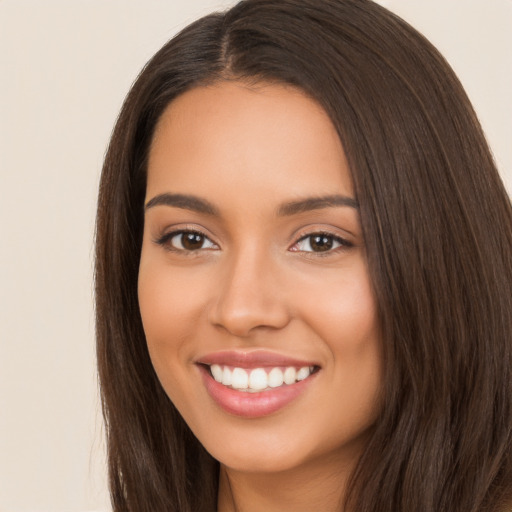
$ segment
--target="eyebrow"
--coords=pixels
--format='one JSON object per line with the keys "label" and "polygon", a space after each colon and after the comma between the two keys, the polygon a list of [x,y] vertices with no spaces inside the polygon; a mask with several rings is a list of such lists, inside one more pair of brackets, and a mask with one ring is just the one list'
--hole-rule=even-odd
{"label": "eyebrow", "polygon": [[[277,211],[278,216],[290,216],[309,211],[341,206],[350,207],[357,210],[359,206],[357,201],[351,197],[339,195],[329,195],[327,196],[315,197],[292,201],[282,204]],[[145,211],[156,206],[169,206],[188,210],[203,214],[214,216],[220,216],[219,210],[207,200],[192,195],[164,193],[156,196],[149,200],[145,205]]]}
{"label": "eyebrow", "polygon": [[357,210],[359,209],[359,205],[357,201],[351,197],[339,195],[327,195],[329,196],[314,197],[288,202],[280,206],[278,210],[278,216],[289,216],[309,211],[322,209],[331,207],[346,206]]}
{"label": "eyebrow", "polygon": [[218,216],[219,212],[217,208],[209,202],[205,200],[192,195],[164,193],[156,196],[149,200],[145,205],[145,211],[156,206],[164,205],[188,210],[200,213],[214,216]]}

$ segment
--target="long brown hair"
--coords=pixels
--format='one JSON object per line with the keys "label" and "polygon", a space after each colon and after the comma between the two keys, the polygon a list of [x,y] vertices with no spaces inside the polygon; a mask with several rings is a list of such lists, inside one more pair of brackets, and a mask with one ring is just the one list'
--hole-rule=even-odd
{"label": "long brown hair", "polygon": [[162,48],[143,69],[125,101],[115,127],[104,165],[98,201],[96,268],[97,355],[107,438],[111,495],[114,511],[210,512],[216,509],[218,466],[188,428],[160,386],[149,359],[137,301],[137,278],[142,236],[147,154],[155,126],[165,107],[180,94],[193,87],[225,79],[284,82],[299,87],[322,105],[338,130],[353,175],[382,330],[385,357],[384,404],[372,436],[351,479],[346,503],[359,512],[498,512],[510,504],[512,489],[512,209],[474,112],[455,74],[431,44],[403,21],[369,0],[245,0],[225,13],[210,15],[190,25]]}

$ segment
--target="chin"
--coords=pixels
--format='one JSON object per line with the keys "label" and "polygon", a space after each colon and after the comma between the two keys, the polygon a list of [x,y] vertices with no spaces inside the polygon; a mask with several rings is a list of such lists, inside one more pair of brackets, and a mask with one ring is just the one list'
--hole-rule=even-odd
{"label": "chin", "polygon": [[335,436],[327,434],[321,426],[317,430],[307,428],[307,420],[296,429],[287,425],[270,425],[268,420],[258,425],[253,423],[250,428],[220,428],[215,432],[210,431],[203,436],[199,436],[200,441],[209,453],[225,467],[238,472],[249,473],[278,473],[299,471],[316,466],[323,468],[330,466],[338,468],[352,467],[361,454],[371,434],[373,427],[355,431],[340,429]]}

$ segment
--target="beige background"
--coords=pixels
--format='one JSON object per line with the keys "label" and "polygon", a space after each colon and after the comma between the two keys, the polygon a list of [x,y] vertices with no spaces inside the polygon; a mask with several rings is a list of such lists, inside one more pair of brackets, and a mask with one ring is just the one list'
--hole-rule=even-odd
{"label": "beige background", "polygon": [[[105,482],[102,431],[95,380],[92,293],[93,226],[97,186],[102,159],[112,126],[124,96],[143,63],[176,31],[200,15],[235,3],[228,0],[45,0],[0,0],[0,409],[0,512],[61,511],[109,511]],[[428,36],[448,58],[464,83],[482,121],[509,191],[512,185],[512,0],[381,0],[383,4],[404,17]]]}

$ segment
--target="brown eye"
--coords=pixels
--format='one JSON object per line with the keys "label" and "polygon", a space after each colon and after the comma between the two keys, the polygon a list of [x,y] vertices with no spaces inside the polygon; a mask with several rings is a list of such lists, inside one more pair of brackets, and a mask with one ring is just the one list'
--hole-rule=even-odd
{"label": "brown eye", "polygon": [[156,241],[158,244],[163,246],[169,250],[189,252],[205,249],[216,249],[219,247],[202,233],[194,231],[176,231],[165,235],[160,239]]}
{"label": "brown eye", "polygon": [[313,233],[302,238],[294,245],[292,250],[297,251],[306,252],[323,253],[335,250],[341,248],[348,248],[354,245],[350,242],[340,237],[327,233]]}
{"label": "brown eye", "polygon": [[204,241],[205,237],[201,234],[190,232],[186,232],[179,235],[177,235],[181,237],[181,246],[186,250],[196,250],[202,248]]}
{"label": "brown eye", "polygon": [[310,237],[310,245],[312,250],[316,252],[321,252],[330,250],[333,247],[334,241],[332,236],[324,235],[314,235]]}

